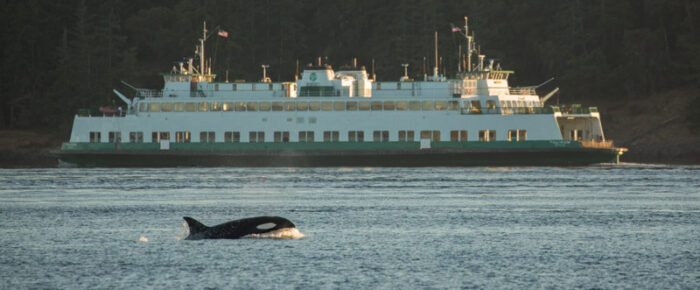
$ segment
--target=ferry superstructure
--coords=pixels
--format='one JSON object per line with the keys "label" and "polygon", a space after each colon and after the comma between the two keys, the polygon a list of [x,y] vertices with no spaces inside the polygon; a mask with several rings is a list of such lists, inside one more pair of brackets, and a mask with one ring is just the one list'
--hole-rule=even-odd
{"label": "ferry superstructure", "polygon": [[625,148],[615,148],[604,136],[599,113],[596,108],[548,106],[544,104],[551,94],[540,98],[533,87],[512,88],[507,84],[511,71],[502,70],[491,61],[486,63],[484,55],[474,55],[474,42],[465,23],[464,34],[468,40],[465,70],[452,79],[439,75],[437,64],[432,75],[416,81],[405,75],[395,82],[378,82],[357,64],[336,70],[320,61],[306,67],[295,82],[272,82],[267,76],[258,82],[217,82],[204,58],[204,44],[207,37],[206,23],[198,49],[200,63],[197,67],[192,59],[163,74],[164,86],[162,90],[136,89],[133,99],[114,89],[115,94],[126,103],[125,107],[94,112],[82,111],[75,115],[70,139],[56,154],[62,163],[83,166],[444,166],[499,165],[577,165],[618,161]]}

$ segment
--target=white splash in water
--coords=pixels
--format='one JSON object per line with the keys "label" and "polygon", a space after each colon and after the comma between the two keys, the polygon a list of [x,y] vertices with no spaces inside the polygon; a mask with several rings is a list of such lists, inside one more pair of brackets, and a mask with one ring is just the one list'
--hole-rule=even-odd
{"label": "white splash in water", "polygon": [[143,236],[142,236],[137,240],[140,242],[147,242],[149,241],[147,237]]}
{"label": "white splash in water", "polygon": [[243,238],[268,239],[301,239],[307,236],[302,233],[296,228],[283,228],[280,229],[260,234],[252,234],[244,236]]}
{"label": "white splash in water", "polygon": [[183,228],[181,232],[174,238],[177,240],[184,240],[190,234],[189,229],[189,228],[186,221],[183,221]]}

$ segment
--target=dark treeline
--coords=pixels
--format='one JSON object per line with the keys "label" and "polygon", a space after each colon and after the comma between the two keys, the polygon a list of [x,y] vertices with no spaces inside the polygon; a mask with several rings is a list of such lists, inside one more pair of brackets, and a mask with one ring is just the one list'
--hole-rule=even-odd
{"label": "dark treeline", "polygon": [[98,1],[75,0],[57,1],[32,0],[16,1],[1,0],[0,21],[2,52],[0,111],[0,128],[67,128],[77,108],[114,104],[123,105],[111,92],[123,80],[139,87],[159,88],[163,83],[157,73],[169,71],[175,62],[194,55],[194,47],[201,34],[202,21],[206,21],[209,29],[219,26],[230,33],[228,38],[212,37],[207,42],[207,51],[219,80],[223,81],[228,70],[229,80],[257,80],[262,77],[261,64],[270,64],[269,74],[273,80],[293,80],[298,60],[302,66],[322,56],[334,67],[351,64],[354,57],[369,70],[373,59],[378,80],[397,80],[403,73],[402,63],[409,63],[411,77],[422,77],[424,58],[429,70],[433,65],[433,33],[438,30],[443,73],[453,75],[457,69],[457,47],[463,39],[450,31],[450,23],[462,27],[464,16],[469,16],[471,30],[475,31],[482,53],[497,59],[505,69],[515,70],[511,85],[533,85],[554,76],[563,92],[561,101],[593,101],[605,98],[632,98],[672,88],[696,86],[700,78],[700,5],[694,0],[552,0],[548,1],[476,0],[444,1],[430,0],[382,1],[364,0],[322,1],[259,0],[255,1],[152,0]]}

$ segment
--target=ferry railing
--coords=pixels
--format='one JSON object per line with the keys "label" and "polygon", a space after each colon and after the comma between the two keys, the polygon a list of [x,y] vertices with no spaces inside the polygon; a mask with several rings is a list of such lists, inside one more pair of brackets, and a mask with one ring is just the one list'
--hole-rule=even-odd
{"label": "ferry railing", "polygon": [[509,90],[510,95],[536,95],[536,93],[535,88],[531,87],[510,87]]}
{"label": "ferry railing", "polygon": [[158,98],[163,96],[162,93],[163,92],[159,90],[143,89],[137,89],[136,97],[141,99],[148,98]]}
{"label": "ferry railing", "polygon": [[100,111],[98,108],[82,108],[77,110],[76,114],[80,117],[124,117],[127,113],[125,110],[119,111],[119,113],[108,114]]}
{"label": "ferry railing", "polygon": [[613,141],[580,141],[581,146],[585,148],[613,148]]}
{"label": "ferry railing", "polygon": [[598,111],[597,107],[583,107],[579,104],[573,104],[571,105],[563,105],[557,106],[559,110],[562,114],[583,114],[598,113]]}
{"label": "ferry railing", "polygon": [[597,107],[583,107],[577,104],[571,105],[548,106],[544,107],[497,107],[485,108],[465,107],[461,108],[461,114],[502,114],[506,115],[513,114],[551,114],[557,112],[563,113],[561,115],[578,114],[584,114],[597,113],[599,112]]}
{"label": "ferry railing", "polygon": [[545,107],[496,107],[486,108],[464,107],[460,109],[461,114],[500,114],[504,115],[519,114],[552,114],[555,112],[559,112],[557,107],[550,106]]}
{"label": "ferry railing", "polygon": [[464,107],[460,110],[462,114],[501,114],[505,115],[516,114],[551,114],[557,112],[563,113],[561,115],[578,114],[583,114],[598,113],[597,107],[583,107],[577,104],[572,105],[549,106],[543,107],[496,107],[486,108]]}

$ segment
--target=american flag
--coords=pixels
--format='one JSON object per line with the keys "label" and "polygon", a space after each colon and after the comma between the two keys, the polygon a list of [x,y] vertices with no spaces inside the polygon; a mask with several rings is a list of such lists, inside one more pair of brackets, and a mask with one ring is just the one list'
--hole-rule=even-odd
{"label": "american flag", "polygon": [[218,33],[219,36],[227,38],[228,36],[228,32],[224,30],[220,29],[219,28]]}

